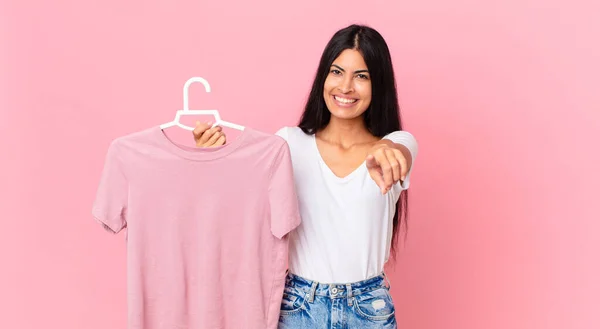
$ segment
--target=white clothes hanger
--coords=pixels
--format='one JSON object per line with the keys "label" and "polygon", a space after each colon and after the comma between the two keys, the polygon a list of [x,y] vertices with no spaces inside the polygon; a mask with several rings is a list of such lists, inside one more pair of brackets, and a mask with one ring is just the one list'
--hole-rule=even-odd
{"label": "white clothes hanger", "polygon": [[217,126],[227,127],[239,130],[244,130],[245,127],[237,124],[232,123],[222,120],[217,109],[201,110],[189,110],[189,88],[192,83],[199,82],[203,84],[206,92],[210,92],[211,90],[209,83],[204,78],[198,77],[193,77],[188,79],[184,85],[183,92],[183,110],[178,110],[173,121],[165,123],[160,125],[160,128],[163,129],[175,126],[191,131],[195,128],[187,126],[180,123],[180,117],[186,115],[212,115],[215,119],[212,127]]}

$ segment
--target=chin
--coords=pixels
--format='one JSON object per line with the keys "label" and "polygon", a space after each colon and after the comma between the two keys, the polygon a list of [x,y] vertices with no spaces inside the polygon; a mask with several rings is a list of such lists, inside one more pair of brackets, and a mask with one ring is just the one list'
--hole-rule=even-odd
{"label": "chin", "polygon": [[362,113],[358,113],[354,110],[344,109],[337,109],[333,111],[330,111],[332,117],[335,117],[336,119],[349,120],[355,120],[359,118],[362,118]]}

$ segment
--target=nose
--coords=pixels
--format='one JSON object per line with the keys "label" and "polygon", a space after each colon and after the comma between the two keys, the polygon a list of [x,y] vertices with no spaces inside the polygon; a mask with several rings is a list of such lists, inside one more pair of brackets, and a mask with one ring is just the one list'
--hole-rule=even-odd
{"label": "nose", "polygon": [[353,91],[353,80],[351,76],[346,76],[341,82],[339,88],[341,92],[345,94]]}

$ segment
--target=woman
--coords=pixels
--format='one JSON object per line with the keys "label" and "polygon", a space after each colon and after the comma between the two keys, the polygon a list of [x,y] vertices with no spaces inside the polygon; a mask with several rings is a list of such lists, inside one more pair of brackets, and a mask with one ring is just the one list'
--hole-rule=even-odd
{"label": "woman", "polygon": [[[406,204],[410,170],[417,152],[417,143],[410,133],[402,131],[393,67],[386,42],[377,31],[367,26],[352,25],[337,32],[328,43],[323,53],[310,94],[298,127],[284,127],[276,133],[287,141],[291,152],[302,223],[290,236],[289,272],[281,306],[279,328],[396,328],[394,307],[383,269],[396,244],[400,225],[406,214]],[[200,125],[194,133],[198,146],[210,146],[224,142],[224,135],[219,128],[207,129]]]}

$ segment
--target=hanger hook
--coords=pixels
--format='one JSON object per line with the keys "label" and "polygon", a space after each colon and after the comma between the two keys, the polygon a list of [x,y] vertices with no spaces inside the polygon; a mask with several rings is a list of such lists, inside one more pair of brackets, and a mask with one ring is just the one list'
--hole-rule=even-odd
{"label": "hanger hook", "polygon": [[184,85],[183,92],[183,110],[185,111],[189,111],[189,88],[191,84],[195,82],[199,82],[203,84],[207,93],[211,91],[211,88],[208,82],[204,78],[200,77],[193,77],[189,79],[188,79]]}

